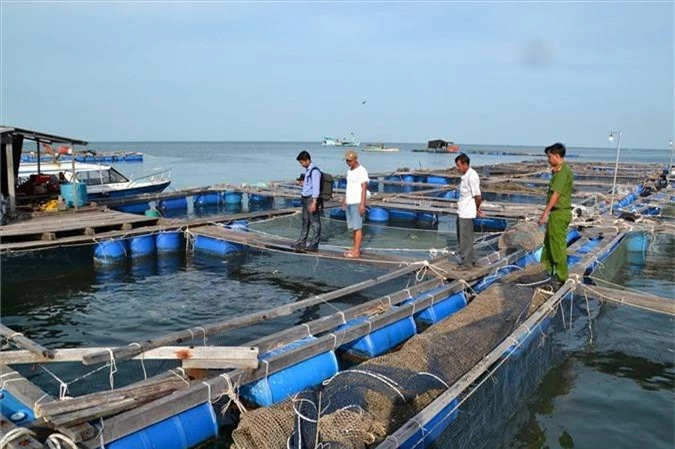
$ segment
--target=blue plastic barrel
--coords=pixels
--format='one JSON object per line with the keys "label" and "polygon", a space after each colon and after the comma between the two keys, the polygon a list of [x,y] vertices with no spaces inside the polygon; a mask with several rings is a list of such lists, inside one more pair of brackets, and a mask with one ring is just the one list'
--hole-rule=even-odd
{"label": "blue plastic barrel", "polygon": [[[384,192],[387,193],[398,193],[402,191],[402,187],[398,185],[392,185],[384,184]],[[384,178],[384,181],[397,182],[402,182],[402,180],[401,176],[395,176],[391,175],[393,176],[388,176]]]}
{"label": "blue plastic barrel", "polygon": [[436,214],[423,212],[418,212],[416,216],[417,220],[423,222],[431,223],[435,223],[438,221],[438,217]]}
{"label": "blue plastic barrel", "polygon": [[292,198],[294,199],[289,198],[285,200],[285,202],[287,207],[300,207],[302,206],[302,202],[300,198]]}
{"label": "blue plastic barrel", "polygon": [[85,183],[75,182],[77,183],[60,183],[60,192],[62,197],[63,197],[67,207],[80,207],[85,206],[88,202],[87,191]]}
{"label": "blue plastic barrel", "polygon": [[196,195],[193,199],[195,207],[201,207],[216,206],[220,203],[221,197],[218,193],[206,193],[208,194]]}
{"label": "blue plastic barrel", "polygon": [[271,197],[263,195],[253,194],[249,194],[249,204],[261,204],[266,203],[270,201]]}
{"label": "blue plastic barrel", "polygon": [[342,178],[334,180],[334,188],[341,189],[346,189],[347,183],[347,182],[346,178]]}
{"label": "blue plastic barrel", "polygon": [[474,219],[474,230],[479,232],[486,231],[502,231],[507,228],[508,224],[506,219],[487,217],[478,217]]}
{"label": "blue plastic barrel", "polygon": [[456,190],[451,190],[444,193],[443,194],[442,198],[455,200],[459,199],[459,191],[455,189]]}
{"label": "blue plastic barrel", "polygon": [[127,259],[128,247],[128,241],[121,239],[114,239],[97,242],[95,247],[94,254],[94,261],[101,264],[112,264],[121,262]]}
{"label": "blue plastic barrel", "polygon": [[238,204],[225,204],[225,211],[228,213],[233,214],[241,212],[242,208],[242,204],[240,203],[236,203]]}
{"label": "blue plastic barrel", "polygon": [[[405,183],[412,183],[416,182],[415,176],[411,175],[407,175],[403,176],[402,181]],[[403,191],[406,192],[411,192],[415,189],[414,188],[413,186],[403,186]]]}
{"label": "blue plastic barrel", "polygon": [[391,209],[388,211],[390,220],[407,221],[414,221],[417,217],[417,213],[414,211]]}
{"label": "blue plastic barrel", "polygon": [[426,183],[431,184],[441,185],[445,185],[449,184],[449,182],[447,178],[438,176],[433,176],[431,175],[426,177]]}
{"label": "blue plastic barrel", "polygon": [[333,219],[344,220],[346,219],[346,211],[341,208],[331,208],[329,212],[329,216]]}
{"label": "blue plastic barrel", "polygon": [[[415,334],[417,330],[413,317],[407,317],[398,321],[373,331],[366,335],[356,340],[341,346],[339,350],[360,358],[373,358],[389,351],[409,339]],[[338,327],[338,331],[343,329],[352,327],[365,321],[369,318],[364,316],[349,321],[345,324]]]}
{"label": "blue plastic barrel", "polygon": [[390,216],[388,211],[382,208],[376,207],[370,207],[367,212],[367,217],[369,221],[376,222],[387,222]]}
{"label": "blue plastic barrel", "polygon": [[429,421],[424,427],[420,427],[417,431],[406,440],[398,445],[398,449],[417,449],[429,447],[443,432],[449,425],[457,419],[459,411],[459,401],[455,398]]}
{"label": "blue plastic barrel", "polygon": [[223,256],[234,253],[239,252],[242,248],[238,245],[227,241],[199,235],[195,237],[194,247],[195,251],[217,256]]}
{"label": "blue plastic barrel", "polygon": [[373,193],[379,192],[379,181],[377,180],[370,180],[368,183],[368,190]]}
{"label": "blue plastic barrel", "polygon": [[[236,231],[243,232],[249,232],[249,221],[245,219],[241,220],[236,220],[225,227]],[[240,251],[242,251],[245,249],[245,245],[231,242],[229,242],[233,245]]]}
{"label": "blue plastic barrel", "polygon": [[20,426],[24,424],[35,420],[35,416],[31,408],[23,403],[8,391],[0,388],[0,411],[2,415],[10,420],[15,425]]}
{"label": "blue plastic barrel", "polygon": [[171,231],[167,232],[161,232],[155,235],[155,243],[156,249],[158,253],[163,253],[180,252],[184,247],[184,237],[182,232],[178,231]]}
{"label": "blue plastic barrel", "polygon": [[[433,305],[415,314],[414,319],[418,325],[423,324],[428,326],[437,323],[454,314],[465,307],[467,302],[464,292],[460,291],[443,298],[437,299]],[[428,296],[444,289],[445,287],[441,286],[410,299],[404,301],[404,304],[421,300]]]}
{"label": "blue plastic barrel", "polygon": [[[336,357],[333,351],[328,351],[272,374],[260,380],[244,385],[240,389],[240,395],[249,401],[261,406],[269,406],[284,400],[288,397],[307,388],[315,386],[334,375],[338,372],[338,365]],[[266,360],[270,358],[290,351],[308,344],[317,338],[309,336],[269,352],[260,355],[260,360]]]}
{"label": "blue plastic barrel", "polygon": [[218,436],[218,426],[217,419],[212,406],[208,402],[182,412],[122,438],[106,444],[106,449],[190,449],[205,441]]}
{"label": "blue plastic barrel", "polygon": [[579,248],[577,249],[576,253],[581,254],[586,254],[590,253],[593,249],[599,245],[602,239],[596,238],[592,239],[590,239],[586,242]]}
{"label": "blue plastic barrel", "polygon": [[187,197],[180,197],[182,198],[177,198],[162,200],[158,201],[157,207],[163,214],[168,210],[185,210],[188,208]]}
{"label": "blue plastic barrel", "polygon": [[223,199],[226,205],[227,204],[240,204],[242,200],[242,193],[240,192],[225,192],[223,195]]}
{"label": "blue plastic barrel", "polygon": [[147,235],[144,235],[132,237],[131,236],[129,245],[130,249],[131,258],[145,257],[153,255],[156,251],[155,240],[155,236],[151,234]]}
{"label": "blue plastic barrel", "polygon": [[137,203],[135,204],[128,204],[116,207],[115,209],[119,211],[127,213],[140,214],[144,214],[146,210],[150,209],[149,203]]}

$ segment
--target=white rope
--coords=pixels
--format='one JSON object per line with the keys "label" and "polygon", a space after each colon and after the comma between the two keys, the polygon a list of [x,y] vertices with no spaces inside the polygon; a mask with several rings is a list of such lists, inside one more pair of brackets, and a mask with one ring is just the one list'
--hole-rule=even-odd
{"label": "white rope", "polygon": [[117,369],[113,351],[112,349],[108,349],[108,351],[110,355],[110,372],[109,377],[111,390],[115,389],[114,388],[114,375],[117,371]]}
{"label": "white rope", "polygon": [[4,435],[0,440],[0,449],[6,448],[9,444],[11,442],[20,438],[33,437],[37,435],[32,431],[23,427],[18,427],[11,430]]}
{"label": "white rope", "polygon": [[228,396],[229,400],[221,409],[221,413],[224,415],[229,408],[231,404],[235,404],[241,414],[248,412],[244,406],[241,402],[238,395],[237,391],[238,389],[234,382],[232,381],[227,373],[224,373],[220,375],[227,383],[227,390],[223,393]]}
{"label": "white rope", "polygon": [[399,396],[405,403],[405,398],[401,391],[401,387],[393,380],[383,375],[361,370],[353,369],[349,369],[351,370],[340,371],[330,378],[321,383],[326,386],[333,380],[338,376],[352,373],[359,374],[367,376],[372,377],[382,382],[386,385],[395,391]]}
{"label": "white rope", "polygon": [[53,373],[48,369],[42,365],[39,365],[41,369],[42,369],[54,378],[59,384],[59,399],[62,400],[65,398],[68,390],[68,383],[65,382]]}
{"label": "white rope", "polygon": [[307,335],[308,337],[312,336],[311,330],[310,326],[306,323],[303,323],[303,324],[305,327],[307,331]]}
{"label": "white rope", "polygon": [[99,418],[100,423],[100,427],[98,437],[99,439],[100,449],[105,449],[105,443],[103,435],[105,426],[104,421],[102,417]]}
{"label": "white rope", "polygon": [[134,343],[130,343],[129,346],[133,346],[134,345],[138,346],[139,350],[141,350],[141,364],[144,376],[144,379],[147,380],[147,372],[144,363],[145,351],[142,351],[142,348],[140,344],[136,342],[132,342]]}
{"label": "white rope", "polygon": [[206,346],[207,346],[207,335],[206,331],[203,327],[199,326],[196,326],[195,329],[198,329],[202,331],[203,335],[203,345]]}
{"label": "white rope", "polygon": [[190,384],[188,380],[187,380],[183,369],[179,367],[175,369],[183,371],[182,375],[176,372],[175,370],[171,369],[168,371],[170,372],[186,383],[189,387]]}
{"label": "white rope", "polygon": [[439,382],[448,390],[449,386],[446,382],[436,375],[432,373],[426,372],[419,372],[409,377],[409,380],[417,376],[427,376],[431,377],[435,379]]}
{"label": "white rope", "polygon": [[58,433],[52,433],[45,441],[49,449],[62,449],[63,447],[61,444],[61,442],[65,443],[67,448],[74,449],[78,449],[76,443],[70,438],[62,434]]}

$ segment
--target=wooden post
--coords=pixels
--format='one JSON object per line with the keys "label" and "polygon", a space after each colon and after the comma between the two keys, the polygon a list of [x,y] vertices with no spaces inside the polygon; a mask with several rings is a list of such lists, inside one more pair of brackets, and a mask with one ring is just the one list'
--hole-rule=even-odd
{"label": "wooden post", "polygon": [[1,324],[0,325],[0,334],[10,340],[14,341],[18,345],[23,348],[27,349],[36,354],[49,358],[53,358],[54,356],[52,351],[25,337],[20,333],[16,332],[9,328]]}
{"label": "wooden post", "polygon": [[7,178],[10,207],[9,213],[10,217],[16,217],[16,182],[14,170],[13,153],[13,145],[11,139],[6,145]]}

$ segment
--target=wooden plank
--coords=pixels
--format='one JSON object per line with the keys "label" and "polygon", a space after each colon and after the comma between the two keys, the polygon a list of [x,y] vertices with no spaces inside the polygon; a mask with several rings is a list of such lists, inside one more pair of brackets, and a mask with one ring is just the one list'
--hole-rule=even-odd
{"label": "wooden plank", "polygon": [[599,300],[605,300],[649,311],[665,314],[671,316],[675,316],[675,298],[666,298],[644,292],[636,292],[614,288],[603,287],[596,285],[584,285],[580,285],[586,295],[593,297]]}
{"label": "wooden plank", "polygon": [[[128,400],[132,400],[136,402],[142,401],[146,398],[155,398],[172,392],[187,387],[187,383],[181,378],[177,376],[158,378],[150,382],[120,388],[108,391],[99,392],[72,398],[42,402],[35,407],[35,414],[39,417],[47,417],[50,422],[55,422],[53,418],[58,415],[63,415],[88,410],[92,408],[114,403],[116,408]],[[68,420],[68,426],[81,423],[72,423]],[[66,425],[65,420],[58,425]],[[91,415],[94,419],[97,415]]]}
{"label": "wooden plank", "polygon": [[149,217],[113,211],[102,212],[96,211],[91,213],[92,215],[81,214],[63,219],[56,215],[41,217],[0,227],[0,238],[4,240],[12,238],[23,237],[33,235],[40,235],[51,232],[55,233],[59,233],[82,230],[88,227],[92,228],[109,227],[119,226],[125,223],[131,223],[135,224],[146,223],[156,223],[157,217]]}
{"label": "wooden plank", "polygon": [[86,244],[93,243],[102,239],[117,238],[123,238],[136,235],[147,234],[155,232],[179,230],[186,227],[203,225],[222,222],[229,222],[242,219],[252,219],[264,217],[279,216],[287,215],[297,213],[298,209],[295,208],[291,209],[282,209],[267,211],[261,211],[230,215],[223,215],[185,220],[171,219],[159,219],[157,225],[145,226],[141,228],[136,228],[125,232],[117,230],[98,233],[95,237],[84,235],[65,237],[57,237],[57,239],[51,242],[36,240],[24,242],[4,242],[0,243],[0,253],[12,251],[18,252],[51,247]]}
{"label": "wooden plank", "polygon": [[359,264],[384,265],[399,265],[403,263],[413,263],[418,261],[415,259],[398,257],[385,254],[370,252],[363,252],[359,258],[345,258],[342,251],[326,250],[320,246],[317,252],[298,251],[292,247],[293,240],[288,238],[264,235],[239,231],[217,226],[202,226],[204,227],[193,228],[189,230],[193,235],[209,237],[225,241],[241,244],[255,248],[266,249],[288,252],[301,253],[308,256],[319,257],[336,260],[341,260]]}
{"label": "wooden plank", "polygon": [[[2,447],[8,449],[39,449],[44,447],[39,441],[29,434],[23,432],[21,435],[11,439],[5,443]],[[16,433],[19,429],[28,430],[17,426],[7,417],[1,414],[0,415],[0,438],[5,438],[5,436],[11,432]]]}
{"label": "wooden plank", "polygon": [[[165,346],[149,350],[142,355],[134,356],[135,360],[167,360],[208,359],[229,360],[233,364],[241,363],[247,366],[257,362],[258,354],[258,349],[251,347],[200,346],[195,347],[175,346]],[[53,358],[48,358],[27,350],[0,351],[0,363],[9,364],[26,364],[60,362],[82,362],[83,357],[107,351],[113,348],[94,347],[96,348],[68,348],[52,350]]]}
{"label": "wooden plank", "polygon": [[38,402],[49,400],[50,396],[41,389],[24,377],[19,373],[6,365],[0,364],[0,375],[4,389],[8,391],[21,402],[27,406],[32,410]]}
{"label": "wooden plank", "polygon": [[10,340],[19,346],[41,356],[48,358],[53,358],[53,354],[51,350],[49,350],[41,345],[26,337],[22,334],[11,329],[1,324],[0,325],[0,335],[4,336],[8,340]]}

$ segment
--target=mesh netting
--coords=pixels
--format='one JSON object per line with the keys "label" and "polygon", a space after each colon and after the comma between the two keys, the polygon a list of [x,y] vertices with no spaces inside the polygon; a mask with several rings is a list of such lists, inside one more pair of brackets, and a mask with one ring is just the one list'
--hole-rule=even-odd
{"label": "mesh netting", "polygon": [[[380,441],[393,432],[424,408],[482,359],[514,330],[544,299],[542,295],[536,293],[537,283],[545,281],[547,276],[540,265],[535,265],[505,276],[479,295],[465,308],[452,317],[413,337],[398,351],[366,361],[350,369],[341,371],[317,389],[303,392],[277,406],[258,409],[243,415],[239,426],[232,435],[239,448],[294,448],[315,447],[317,443],[330,444],[331,448],[361,448]],[[281,420],[279,414],[288,415]]]}
{"label": "mesh netting", "polygon": [[502,234],[499,240],[499,249],[522,249],[531,252],[543,244],[544,238],[544,233],[536,223],[532,222],[520,222],[505,230]]}

